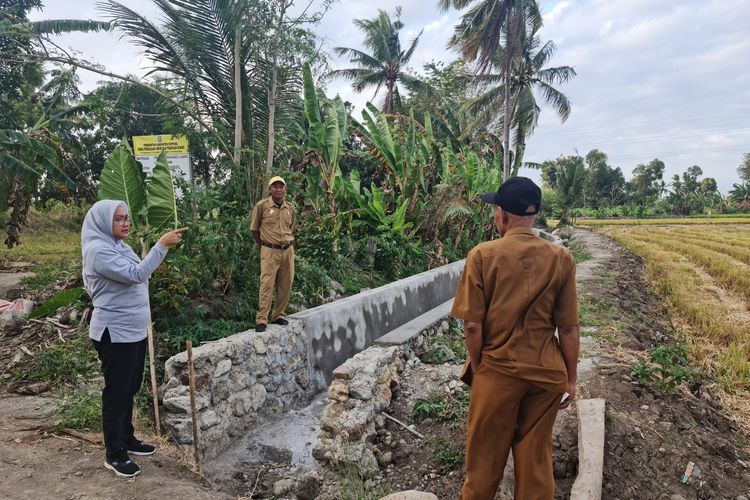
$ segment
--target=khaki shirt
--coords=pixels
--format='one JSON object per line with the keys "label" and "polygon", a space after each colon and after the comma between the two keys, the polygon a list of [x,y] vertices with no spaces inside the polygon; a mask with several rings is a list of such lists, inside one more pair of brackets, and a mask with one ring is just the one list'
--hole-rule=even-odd
{"label": "khaki shirt", "polygon": [[293,241],[293,234],[296,219],[295,208],[291,203],[285,200],[282,204],[280,208],[276,206],[271,196],[269,196],[256,204],[252,212],[251,223],[251,230],[260,232],[260,237],[262,242],[278,245],[283,245],[288,244]]}
{"label": "khaki shirt", "polygon": [[536,236],[531,228],[513,228],[500,239],[480,244],[470,251],[457,290],[451,314],[468,322],[482,323],[483,343],[481,363],[503,374],[528,381],[543,389],[563,393],[567,388],[567,373],[558,340],[555,336],[556,327],[578,326],[575,262],[568,250]]}

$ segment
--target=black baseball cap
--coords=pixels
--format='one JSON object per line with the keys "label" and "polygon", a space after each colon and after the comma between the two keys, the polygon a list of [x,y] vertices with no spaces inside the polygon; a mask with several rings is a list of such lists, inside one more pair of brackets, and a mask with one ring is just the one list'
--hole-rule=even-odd
{"label": "black baseball cap", "polygon": [[[528,216],[538,214],[541,207],[541,190],[531,179],[524,177],[517,176],[510,178],[501,184],[497,192],[485,193],[481,198],[484,203],[499,205],[502,209],[512,214],[520,216]],[[528,209],[532,204],[535,208],[532,212]]]}

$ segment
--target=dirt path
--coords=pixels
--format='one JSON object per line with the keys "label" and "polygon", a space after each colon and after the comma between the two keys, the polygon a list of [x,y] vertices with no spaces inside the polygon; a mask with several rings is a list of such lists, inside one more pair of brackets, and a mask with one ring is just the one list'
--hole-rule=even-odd
{"label": "dirt path", "polygon": [[22,279],[34,275],[30,272],[10,272],[0,271],[0,299],[7,299],[6,295],[10,291],[18,288]]}
{"label": "dirt path", "polygon": [[17,396],[2,392],[0,401],[0,498],[25,500],[30,499],[109,499],[113,498],[162,500],[166,498],[207,499],[233,498],[211,490],[207,484],[176,460],[158,452],[153,457],[140,457],[137,461],[142,467],[142,474],[131,480],[116,477],[103,467],[104,452],[101,446],[64,435],[54,436],[43,431],[50,428],[53,423],[54,400],[50,397],[34,396]]}

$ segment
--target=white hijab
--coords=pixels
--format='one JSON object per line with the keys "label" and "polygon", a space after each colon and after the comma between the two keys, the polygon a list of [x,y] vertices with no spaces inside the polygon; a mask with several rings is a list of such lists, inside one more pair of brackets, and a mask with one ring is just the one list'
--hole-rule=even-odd
{"label": "white hijab", "polygon": [[121,207],[128,211],[127,203],[119,200],[102,200],[95,203],[90,209],[86,215],[83,223],[81,235],[82,259],[82,271],[84,286],[90,294],[87,276],[94,275],[94,260],[98,252],[105,250],[112,250],[137,263],[141,261],[130,246],[115,238],[112,231],[113,218],[117,209]]}

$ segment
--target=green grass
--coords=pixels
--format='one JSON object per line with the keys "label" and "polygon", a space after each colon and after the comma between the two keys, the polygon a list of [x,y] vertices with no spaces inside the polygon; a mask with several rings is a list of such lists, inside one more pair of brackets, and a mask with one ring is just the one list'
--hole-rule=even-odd
{"label": "green grass", "polygon": [[337,498],[344,500],[376,500],[388,495],[392,492],[390,485],[376,482],[362,478],[357,469],[353,467],[347,467],[343,468],[337,468],[336,472],[339,488]]}
{"label": "green grass", "polygon": [[40,292],[53,283],[80,279],[81,275],[80,259],[67,262],[57,262],[49,261],[43,262],[31,268],[34,275],[23,279],[22,283],[24,290],[28,293],[34,294]]}
{"label": "green grass", "polygon": [[429,418],[442,421],[465,421],[468,415],[470,393],[465,392],[454,398],[445,392],[437,391],[430,394],[425,398],[420,398],[416,400],[412,409],[411,416],[412,420],[419,421]]}
{"label": "green grass", "polygon": [[100,393],[79,388],[66,394],[56,410],[57,418],[54,425],[57,429],[62,428],[66,428],[86,430],[97,432],[101,431],[101,422],[102,402]]}
{"label": "green grass", "polygon": [[446,468],[451,469],[463,462],[464,455],[464,451],[456,446],[453,441],[446,438],[434,438],[430,443],[433,453],[433,459],[437,464]]}
{"label": "green grass", "polygon": [[62,261],[81,260],[80,232],[62,229],[52,232],[23,232],[21,238],[22,244],[10,250],[3,245],[0,249],[0,261],[60,262]]}
{"label": "green grass", "polygon": [[578,297],[578,307],[580,323],[582,327],[591,326],[595,327],[610,326],[614,326],[619,324],[620,311],[616,304],[610,299],[606,298],[596,298],[586,295],[580,294]]}
{"label": "green grass", "polygon": [[591,259],[592,255],[588,251],[586,245],[582,241],[577,238],[571,237],[566,242],[566,246],[573,256],[577,264]]}

